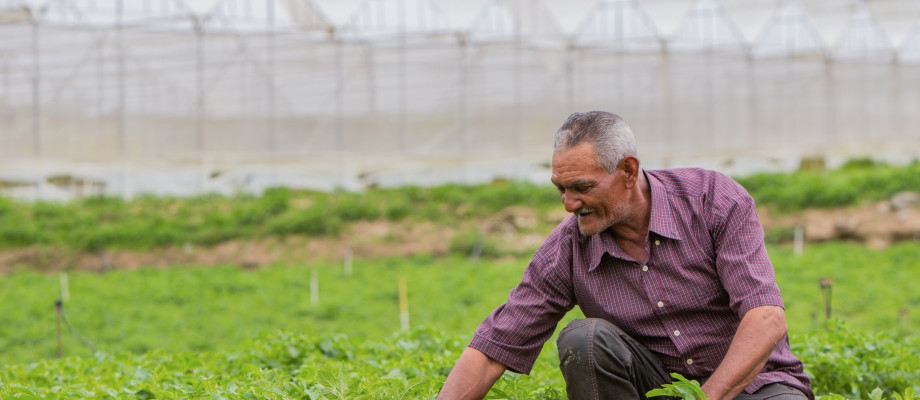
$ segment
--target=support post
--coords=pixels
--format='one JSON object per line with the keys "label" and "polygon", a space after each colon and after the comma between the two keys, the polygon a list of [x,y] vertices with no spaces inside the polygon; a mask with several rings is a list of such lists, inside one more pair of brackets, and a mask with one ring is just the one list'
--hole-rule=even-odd
{"label": "support post", "polygon": [[399,296],[400,318],[400,325],[402,331],[409,331],[409,314],[408,307],[407,288],[406,281],[404,277],[398,277]]}
{"label": "support post", "polygon": [[58,354],[58,358],[62,358],[63,356],[62,334],[61,323],[62,318],[61,314],[62,310],[62,301],[58,299],[55,303],[55,309],[57,320],[57,332]]}
{"label": "support post", "polygon": [[317,306],[319,302],[319,291],[318,272],[316,267],[313,267],[311,271],[310,284],[310,301],[312,306]]}
{"label": "support post", "polygon": [[833,282],[831,278],[826,277],[821,279],[819,283],[821,288],[825,307],[825,319],[829,320],[831,316],[831,297]]}
{"label": "support post", "polygon": [[350,278],[353,272],[353,251],[351,247],[346,247],[344,251],[343,260],[344,258],[343,265],[343,270],[345,277]]}

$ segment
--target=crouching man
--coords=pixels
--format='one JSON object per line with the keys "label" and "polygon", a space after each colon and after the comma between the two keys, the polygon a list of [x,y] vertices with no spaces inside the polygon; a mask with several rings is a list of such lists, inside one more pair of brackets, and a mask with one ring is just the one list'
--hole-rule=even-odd
{"label": "crouching man", "polygon": [[511,291],[506,302],[491,313],[481,324],[445,382],[437,399],[482,399],[506,369],[527,374],[564,314],[577,304],[588,318],[571,321],[560,333],[557,344],[569,399],[645,399],[646,392],[670,381],[669,371],[699,380],[709,399],[814,399],[802,363],[790,351],[782,299],[764,243],[764,235],[751,197],[740,185],[721,173],[700,169],[642,170],[631,128],[617,115],[598,111],[572,114],[556,133],[552,162],[552,178],[566,210],[572,214],[558,225],[533,256],[518,286]]}

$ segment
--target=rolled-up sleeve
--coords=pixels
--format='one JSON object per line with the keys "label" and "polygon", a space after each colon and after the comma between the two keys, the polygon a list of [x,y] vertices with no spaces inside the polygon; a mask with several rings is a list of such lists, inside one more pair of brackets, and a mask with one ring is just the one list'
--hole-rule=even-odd
{"label": "rolled-up sleeve", "polygon": [[742,192],[732,198],[730,206],[721,208],[725,212],[721,217],[722,222],[714,233],[714,242],[716,249],[716,267],[721,281],[729,296],[729,304],[733,311],[741,318],[751,309],[761,306],[770,305],[784,307],[783,301],[775,279],[775,274],[764,243],[764,232],[757,216],[753,199],[739,187]]}
{"label": "rolled-up sleeve", "polygon": [[555,229],[536,253],[524,272],[521,282],[510,292],[506,303],[498,307],[479,325],[469,346],[503,364],[512,371],[525,374],[529,373],[544,344],[552,335],[558,322],[574,305],[574,296],[570,280],[571,256],[571,239],[567,234],[567,224],[563,223]]}

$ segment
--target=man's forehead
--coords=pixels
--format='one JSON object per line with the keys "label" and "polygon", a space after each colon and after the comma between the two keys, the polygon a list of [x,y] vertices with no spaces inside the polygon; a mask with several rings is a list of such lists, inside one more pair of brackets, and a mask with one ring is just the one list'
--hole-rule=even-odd
{"label": "man's forehead", "polygon": [[551,178],[551,182],[556,185],[566,186],[591,183],[596,181],[596,176],[602,169],[595,166],[583,165],[567,165],[559,167],[554,165],[552,171]]}
{"label": "man's forehead", "polygon": [[554,175],[561,173],[583,172],[589,173],[604,167],[599,163],[593,150],[589,151],[583,151],[580,149],[570,149],[568,150],[561,150],[553,153],[551,167]]}

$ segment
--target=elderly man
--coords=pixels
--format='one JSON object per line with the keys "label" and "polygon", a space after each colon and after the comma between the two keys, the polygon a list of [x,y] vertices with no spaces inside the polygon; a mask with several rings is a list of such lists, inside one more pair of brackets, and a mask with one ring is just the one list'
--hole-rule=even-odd
{"label": "elderly man", "polygon": [[802,399],[814,397],[800,361],[790,352],[783,303],[764,244],[763,235],[752,198],[740,185],[719,172],[697,169],[641,170],[632,132],[623,120],[610,112],[593,112],[571,114],[556,134],[552,165],[552,183],[557,187],[566,210],[572,214],[557,227],[535,253],[518,286],[511,291],[506,302],[484,320],[449,375],[438,399],[482,399],[506,369],[527,374],[563,315],[577,304],[588,318],[572,321],[561,331],[557,343],[569,399],[644,399],[646,392],[670,381],[669,371],[700,380],[709,399]]}

